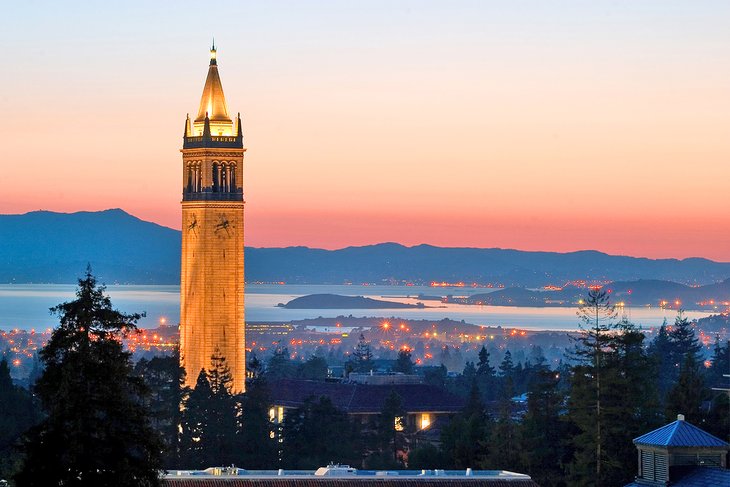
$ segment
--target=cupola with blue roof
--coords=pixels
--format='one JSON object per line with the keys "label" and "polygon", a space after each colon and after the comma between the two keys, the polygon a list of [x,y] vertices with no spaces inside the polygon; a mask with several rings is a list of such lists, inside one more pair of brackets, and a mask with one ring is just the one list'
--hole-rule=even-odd
{"label": "cupola with blue roof", "polygon": [[[730,444],[685,421],[684,416],[680,414],[677,420],[662,427],[634,439],[633,443],[637,446],[639,458],[639,470],[636,481],[629,486],[653,485],[657,486],[674,485],[678,486],[715,485],[711,479],[715,478],[719,481],[718,485],[730,485],[730,472],[727,468],[727,456]],[[701,483],[696,484],[695,479]]]}

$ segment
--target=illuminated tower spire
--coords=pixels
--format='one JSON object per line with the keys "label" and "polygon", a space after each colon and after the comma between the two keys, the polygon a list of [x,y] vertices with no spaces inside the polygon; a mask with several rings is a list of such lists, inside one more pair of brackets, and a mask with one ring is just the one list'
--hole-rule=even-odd
{"label": "illuminated tower spire", "polygon": [[217,61],[217,51],[213,42],[210,52],[210,60],[208,72],[201,99],[197,116],[194,121],[194,129],[195,135],[201,135],[207,113],[211,124],[211,133],[214,135],[233,135],[233,124],[229,114],[218,70]]}

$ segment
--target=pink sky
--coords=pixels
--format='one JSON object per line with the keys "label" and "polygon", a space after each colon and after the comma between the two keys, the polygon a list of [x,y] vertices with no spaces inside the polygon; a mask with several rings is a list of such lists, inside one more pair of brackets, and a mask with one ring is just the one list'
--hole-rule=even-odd
{"label": "pink sky", "polygon": [[656,257],[701,256],[730,262],[730,34],[724,21],[730,13],[727,3],[635,2],[603,7],[566,2],[504,2],[500,8],[464,1],[444,10],[435,2],[369,2],[358,7],[332,2],[306,9],[295,3],[227,5],[231,13],[201,33],[193,3],[176,8],[133,3],[128,8],[48,5],[43,9],[18,6],[0,21],[0,61],[3,66],[0,127],[3,144],[0,213],[19,213],[39,209],[71,211],[120,207],[140,218],[180,228],[180,146],[185,112],[195,113],[206,74],[209,34],[216,34],[220,72],[231,113],[242,112],[246,145],[245,177],[247,245],[258,246],[304,245],[328,248],[383,242],[566,251],[592,248],[611,253]]}

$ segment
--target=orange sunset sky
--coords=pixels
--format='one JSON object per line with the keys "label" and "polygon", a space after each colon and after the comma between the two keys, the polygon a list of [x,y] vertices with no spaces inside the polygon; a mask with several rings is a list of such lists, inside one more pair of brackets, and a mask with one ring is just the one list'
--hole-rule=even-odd
{"label": "orange sunset sky", "polygon": [[215,35],[220,72],[230,112],[242,114],[247,151],[244,172],[247,246],[303,245],[328,248],[384,242],[562,251],[595,249],[611,253],[653,257],[705,257],[730,262],[730,1],[532,1],[508,0],[463,2],[386,1],[238,2],[20,2],[4,6],[0,26],[0,136],[2,141],[0,213],[20,213],[40,209],[68,212],[119,207],[143,219],[180,228],[181,169],[179,152],[186,112],[195,115],[206,74],[211,37]]}

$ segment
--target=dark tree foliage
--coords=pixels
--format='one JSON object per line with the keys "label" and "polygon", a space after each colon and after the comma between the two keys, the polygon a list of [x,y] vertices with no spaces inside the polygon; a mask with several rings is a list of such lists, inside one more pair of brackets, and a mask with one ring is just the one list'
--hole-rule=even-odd
{"label": "dark tree foliage", "polygon": [[357,344],[353,352],[352,358],[345,363],[347,373],[353,372],[358,373],[368,373],[374,368],[373,355],[370,344],[365,339],[364,335],[361,333]]}
{"label": "dark tree foliage", "polygon": [[520,444],[520,463],[527,473],[540,485],[546,487],[557,487],[565,485],[563,467],[569,459],[570,452],[566,445],[566,439],[569,435],[568,424],[561,419],[561,411],[563,407],[564,396],[558,387],[559,381],[559,374],[543,365],[538,365],[528,388],[527,412],[521,427]]}
{"label": "dark tree foliage", "polygon": [[[712,391],[711,396],[710,411],[706,419],[705,424],[707,431],[724,440],[730,442],[730,395],[722,391]],[[715,343],[711,360],[711,365],[707,372],[707,385],[720,388],[723,383],[727,384],[727,380],[723,375],[730,375],[730,340],[726,341],[722,345],[718,338]]]}
{"label": "dark tree foliage", "polygon": [[142,379],[134,374],[129,353],[123,350],[121,339],[124,334],[136,331],[136,322],[142,315],[121,313],[113,308],[110,301],[89,270],[79,284],[75,300],[55,306],[51,311],[60,317],[60,325],[54,331],[49,341],[39,354],[45,369],[34,388],[48,417],[31,430],[24,445],[25,461],[15,480],[19,486],[51,485],[128,486],[159,485],[159,473],[163,443],[151,424],[150,414],[144,406],[148,391]]}
{"label": "dark tree foliage", "polygon": [[289,469],[315,469],[332,461],[352,465],[359,465],[362,460],[357,441],[357,430],[346,414],[335,407],[329,398],[322,397],[317,400],[307,401],[302,407],[292,411],[287,414],[284,421],[283,461],[282,466]]}
{"label": "dark tree foliage", "polygon": [[185,467],[180,462],[179,426],[182,421],[182,414],[180,406],[186,399],[190,391],[184,384],[185,378],[185,369],[180,366],[179,349],[170,356],[156,356],[148,360],[143,358],[135,366],[135,373],[144,379],[150,390],[146,403],[150,413],[153,428],[160,434],[164,442],[165,450],[163,457],[163,464],[166,469],[179,468]]}
{"label": "dark tree foliage", "polygon": [[[686,356],[691,353],[697,358],[701,357],[702,347],[695,334],[692,324],[684,314],[681,309],[677,315],[675,322],[669,334],[669,339],[671,344],[670,355],[677,371],[679,371]],[[677,378],[678,372],[675,376]]]}
{"label": "dark tree foliage", "polygon": [[212,455],[215,462],[210,464],[228,465],[236,463],[238,456],[236,451],[238,446],[236,437],[238,409],[237,398],[231,394],[231,385],[233,380],[225,358],[216,350],[211,358],[211,368],[206,372],[211,394],[209,398],[207,407],[208,423],[208,429],[204,438],[207,453]]}
{"label": "dark tree foliage", "polygon": [[[278,456],[277,431],[278,425],[274,425],[270,420],[269,411],[270,404],[269,391],[265,376],[254,373],[254,377],[247,382],[246,391],[242,399],[241,416],[238,434],[240,438],[239,443],[240,447],[239,452],[241,465],[248,469],[270,469],[278,467]],[[255,355],[249,363],[249,371],[255,371],[257,367]]]}
{"label": "dark tree foliage", "polygon": [[644,335],[627,321],[614,322],[616,314],[606,291],[596,289],[590,291],[578,314],[583,321],[582,334],[573,337],[576,346],[571,355],[576,362],[572,369],[569,408],[569,419],[578,432],[572,437],[573,458],[569,468],[571,481],[577,484],[602,486],[626,484],[631,478],[636,460],[636,455],[630,440],[642,433],[656,415],[644,411],[657,408],[653,390],[651,361],[643,349]]}
{"label": "dark tree foliage", "polygon": [[401,396],[393,389],[386,399],[382,410],[378,418],[378,436],[381,451],[386,452],[390,451],[390,458],[394,465],[398,465],[400,461],[399,454],[406,446],[405,439],[405,434],[408,428],[406,413],[403,408]]}
{"label": "dark tree foliage", "polygon": [[445,388],[447,379],[447,368],[442,364],[437,367],[423,367],[422,369],[424,377],[424,382],[427,384],[443,388]]}
{"label": "dark tree foliage", "polygon": [[473,383],[464,409],[452,418],[448,425],[442,429],[441,435],[442,451],[444,456],[446,468],[475,468],[481,463],[490,450],[487,441],[491,431],[491,423],[481,399],[481,394],[476,383]]}
{"label": "dark tree foliage", "polygon": [[194,388],[189,394],[183,408],[180,439],[180,463],[188,468],[205,468],[217,465],[229,465],[238,463],[240,442],[238,434],[239,398],[231,394],[232,378],[224,357],[216,350],[211,358],[211,366],[207,371],[201,369]]}
{"label": "dark tree foliage", "polygon": [[20,465],[21,457],[17,448],[20,439],[24,432],[39,422],[42,418],[39,405],[28,390],[13,384],[7,362],[4,357],[0,362],[0,478],[11,478]]}
{"label": "dark tree foliage", "polygon": [[430,443],[425,443],[425,444],[417,447],[411,450],[408,455],[408,468],[416,470],[421,469],[442,469],[446,463],[443,453],[435,446]]}
{"label": "dark tree foliage", "polygon": [[657,372],[657,379],[656,377],[657,388],[660,400],[664,401],[667,394],[672,387],[675,381],[678,368],[674,366],[672,345],[665,320],[648,349],[649,354],[654,362]]}
{"label": "dark tree foliage", "polygon": [[414,364],[411,360],[411,351],[408,349],[402,348],[404,349],[399,350],[397,359],[395,364],[393,368],[393,372],[399,372],[405,374],[413,374],[414,370]]}
{"label": "dark tree foliage", "polygon": [[328,365],[326,359],[319,356],[313,355],[297,367],[297,377],[302,379],[311,380],[326,380],[328,373]]}
{"label": "dark tree foliage", "polygon": [[499,366],[499,376],[502,378],[513,378],[514,371],[514,365],[511,352],[506,349],[504,357],[502,361]]}
{"label": "dark tree foliage", "polygon": [[683,414],[688,422],[704,428],[704,416],[701,410],[701,406],[705,395],[705,390],[704,381],[700,371],[700,365],[697,360],[693,351],[690,350],[684,357],[678,381],[668,394],[666,411],[667,421],[674,421],[678,414]]}
{"label": "dark tree foliage", "polygon": [[273,355],[268,360],[265,373],[269,381],[275,381],[281,379],[292,378],[296,377],[296,368],[294,364],[292,364],[291,357],[287,348],[288,347],[277,347],[274,351]]}
{"label": "dark tree foliage", "polygon": [[499,415],[491,430],[489,437],[489,445],[498,445],[498,447],[490,449],[486,458],[482,463],[482,466],[489,469],[508,470],[516,465],[518,461],[518,448],[517,427],[512,417],[512,398],[514,394],[512,373],[514,369],[511,362],[511,355],[508,350],[500,367],[502,381],[498,404]]}
{"label": "dark tree foliage", "polygon": [[485,346],[482,346],[478,354],[478,361],[476,365],[476,383],[482,393],[485,400],[492,400],[495,396],[496,382],[495,369],[490,364],[490,355]]}

